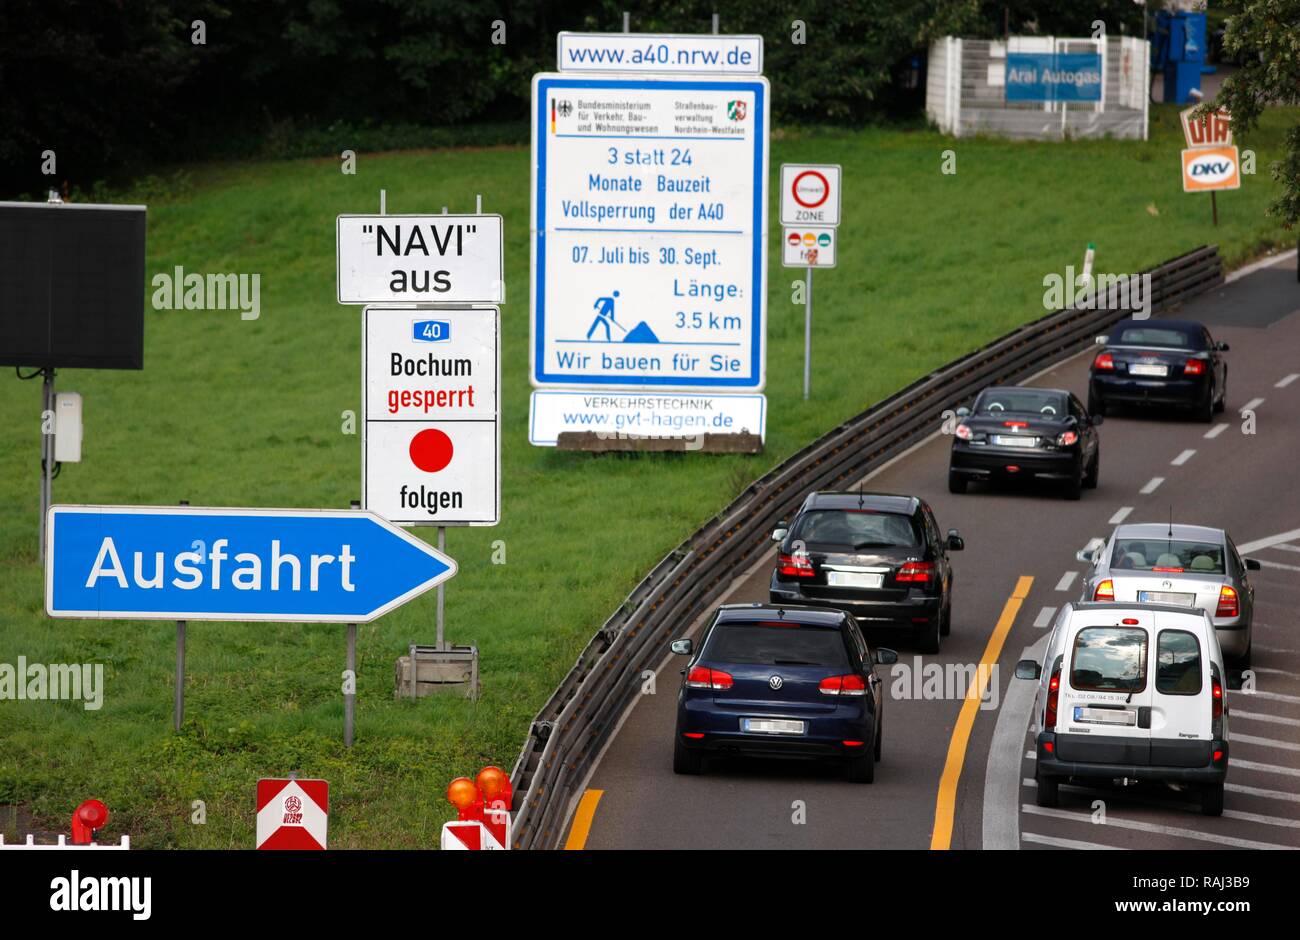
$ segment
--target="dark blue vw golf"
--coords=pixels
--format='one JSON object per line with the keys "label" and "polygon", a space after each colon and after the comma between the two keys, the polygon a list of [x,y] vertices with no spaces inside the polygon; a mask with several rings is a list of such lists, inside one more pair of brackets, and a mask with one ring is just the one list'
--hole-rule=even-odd
{"label": "dark blue vw golf", "polygon": [[674,771],[679,774],[700,774],[706,754],[729,754],[843,759],[851,781],[871,783],[882,746],[882,683],[873,667],[898,661],[896,652],[885,648],[870,651],[851,613],[823,608],[751,604],[720,606],[697,649],[689,638],[672,642],[672,652],[691,657],[679,695],[674,748]]}

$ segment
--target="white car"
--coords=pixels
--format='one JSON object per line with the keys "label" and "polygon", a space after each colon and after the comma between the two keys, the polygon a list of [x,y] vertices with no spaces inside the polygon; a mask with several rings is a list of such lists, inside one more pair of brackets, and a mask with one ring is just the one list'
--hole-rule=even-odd
{"label": "white car", "polygon": [[1192,525],[1160,523],[1118,525],[1104,547],[1079,551],[1076,558],[1092,566],[1083,582],[1081,601],[1113,601],[1123,603],[1158,603],[1201,608],[1211,616],[1223,652],[1232,666],[1241,670],[1250,666],[1254,594],[1247,572],[1261,568],[1255,559],[1243,559],[1224,529]]}
{"label": "white car", "polygon": [[1221,815],[1229,753],[1225,667],[1211,617],[1201,609],[1152,604],[1066,603],[1055,620],[1042,663],[1024,659],[1016,665],[1016,678],[1040,680],[1035,707],[1037,804],[1046,808],[1058,805],[1058,786],[1063,780],[1162,781],[1197,792],[1204,815]]}

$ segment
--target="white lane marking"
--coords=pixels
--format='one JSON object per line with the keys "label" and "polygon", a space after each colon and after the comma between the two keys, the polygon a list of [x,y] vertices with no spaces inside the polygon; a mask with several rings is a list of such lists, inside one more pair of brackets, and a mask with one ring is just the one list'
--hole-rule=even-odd
{"label": "white lane marking", "polygon": [[1285,828],[1300,828],[1300,820],[1281,817],[1269,816],[1234,810],[1226,810],[1221,814],[1225,818],[1230,818],[1255,823]]}
{"label": "white lane marking", "polygon": [[1266,400],[1263,398],[1253,398],[1239,408],[1240,413],[1241,412],[1256,410]]}
{"label": "white lane marking", "polygon": [[1176,457],[1171,461],[1171,465],[1176,466],[1181,466],[1187,463],[1190,458],[1195,455],[1197,451],[1194,449],[1185,449]]}
{"label": "white lane marking", "polygon": [[1242,743],[1293,751],[1300,751],[1300,744],[1272,739],[1234,733],[1231,737],[1231,743]]}
{"label": "white lane marking", "polygon": [[1134,507],[1128,506],[1120,508],[1109,520],[1109,524],[1117,525],[1123,522],[1133,510]]}
{"label": "white lane marking", "polygon": [[[1262,644],[1257,644],[1254,648],[1263,651],[1267,653],[1289,655],[1300,653],[1300,650],[1289,648],[1278,647]],[[1259,626],[1266,626],[1261,624],[1256,624]],[[1271,625],[1268,626],[1271,630]]]}
{"label": "white lane marking", "polygon": [[[1024,744],[1038,687],[1037,683],[1012,679],[1003,699],[996,722],[987,757],[984,786],[982,830],[982,847],[986,849],[1004,849],[1015,850],[1020,848],[1018,805],[1022,795],[1016,784],[1022,764],[1015,757]],[[1024,648],[1020,658],[1041,661],[1047,638],[1044,634],[1033,644]]]}
{"label": "white lane marking", "polygon": [[1285,543],[1281,543],[1270,547],[1280,550],[1300,553],[1300,546],[1293,545]]}
{"label": "white lane marking", "polygon": [[1033,624],[1037,628],[1045,628],[1050,624],[1058,608],[1051,606],[1043,606]]}
{"label": "white lane marking", "polygon": [[1123,847],[1063,838],[1039,835],[1032,833],[1021,833],[1022,841],[1050,846],[1056,848],[1082,850],[1125,850]]}
{"label": "white lane marking", "polygon": [[[1107,814],[1105,825],[1127,829],[1244,848],[1273,849],[1287,849],[1291,847],[1194,830],[1118,818],[1112,814]],[[1099,825],[1092,823],[1092,813],[1081,813],[1023,804],[1021,812],[1091,825]]]}
{"label": "white lane marking", "polygon": [[1033,750],[1027,750],[1025,754],[1025,758],[1029,759],[1036,760],[1036,752]]}
{"label": "white lane marking", "polygon": [[1225,431],[1230,425],[1227,423],[1221,423],[1216,425],[1204,434],[1204,439],[1214,439]]}
{"label": "white lane marking", "polygon": [[1300,373],[1291,373],[1280,380],[1273,386],[1276,388],[1284,388],[1290,385],[1300,377]]}
{"label": "white lane marking", "polygon": [[1163,483],[1165,478],[1161,477],[1154,477],[1138,491],[1143,495],[1148,495],[1152,493]]}
{"label": "white lane marking", "polygon": [[1071,587],[1078,576],[1078,571],[1067,571],[1058,582],[1055,588],[1056,591],[1068,591]]}
{"label": "white lane marking", "polygon": [[1225,790],[1270,799],[1274,799],[1300,803],[1300,793],[1289,792],[1253,787],[1231,783],[1225,783]]}
{"label": "white lane marking", "polygon": [[1300,571],[1300,566],[1289,565],[1264,559],[1256,559],[1262,567],[1280,570]]}
{"label": "white lane marking", "polygon": [[1229,762],[1230,767],[1269,773],[1300,777],[1300,769],[1251,761],[1235,759],[1230,757]]}
{"label": "white lane marking", "polygon": [[1231,283],[1263,268],[1270,267],[1288,260],[1297,255],[1297,249],[1290,249],[1279,254],[1262,258],[1235,270],[1224,277],[1224,284]]}
{"label": "white lane marking", "polygon": [[[1279,724],[1296,727],[1300,727],[1300,719],[1288,718],[1245,711],[1230,708],[1230,718]],[[1296,771],[1299,776],[1300,771]]]}
{"label": "white lane marking", "polygon": [[1257,690],[1253,692],[1241,692],[1241,694],[1251,696],[1256,698],[1280,701],[1295,704],[1300,704],[1300,696]]}
{"label": "white lane marking", "polygon": [[[1270,667],[1252,666],[1249,671],[1259,674],[1269,674],[1284,675],[1290,677],[1295,674],[1291,671]],[[1244,695],[1253,693],[1239,692]],[[1241,690],[1234,690],[1235,693]]]}
{"label": "white lane marking", "polygon": [[1271,547],[1300,537],[1300,528],[1287,532],[1238,545],[1238,552],[1244,555],[1251,552]]}

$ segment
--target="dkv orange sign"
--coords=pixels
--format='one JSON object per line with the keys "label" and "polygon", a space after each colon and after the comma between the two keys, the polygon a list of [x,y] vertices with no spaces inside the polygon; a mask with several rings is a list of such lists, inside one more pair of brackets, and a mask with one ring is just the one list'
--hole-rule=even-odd
{"label": "dkv orange sign", "polygon": [[1240,188],[1240,162],[1238,148],[1234,146],[1217,147],[1198,147],[1182,151],[1183,186],[1185,192],[1199,192],[1236,189]]}

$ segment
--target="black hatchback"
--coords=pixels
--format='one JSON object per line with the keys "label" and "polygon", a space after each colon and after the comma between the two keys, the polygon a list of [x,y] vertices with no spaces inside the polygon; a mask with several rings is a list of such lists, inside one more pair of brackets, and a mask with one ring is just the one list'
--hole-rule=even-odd
{"label": "black hatchback", "polygon": [[880,627],[909,632],[922,652],[938,653],[942,637],[950,631],[952,575],[947,552],[964,548],[964,543],[955,528],[942,535],[929,504],[914,496],[840,491],[809,494],[792,522],[780,522],[771,537],[780,544],[770,584],[770,601],[775,604],[795,604],[837,608],[850,612],[865,629]]}

